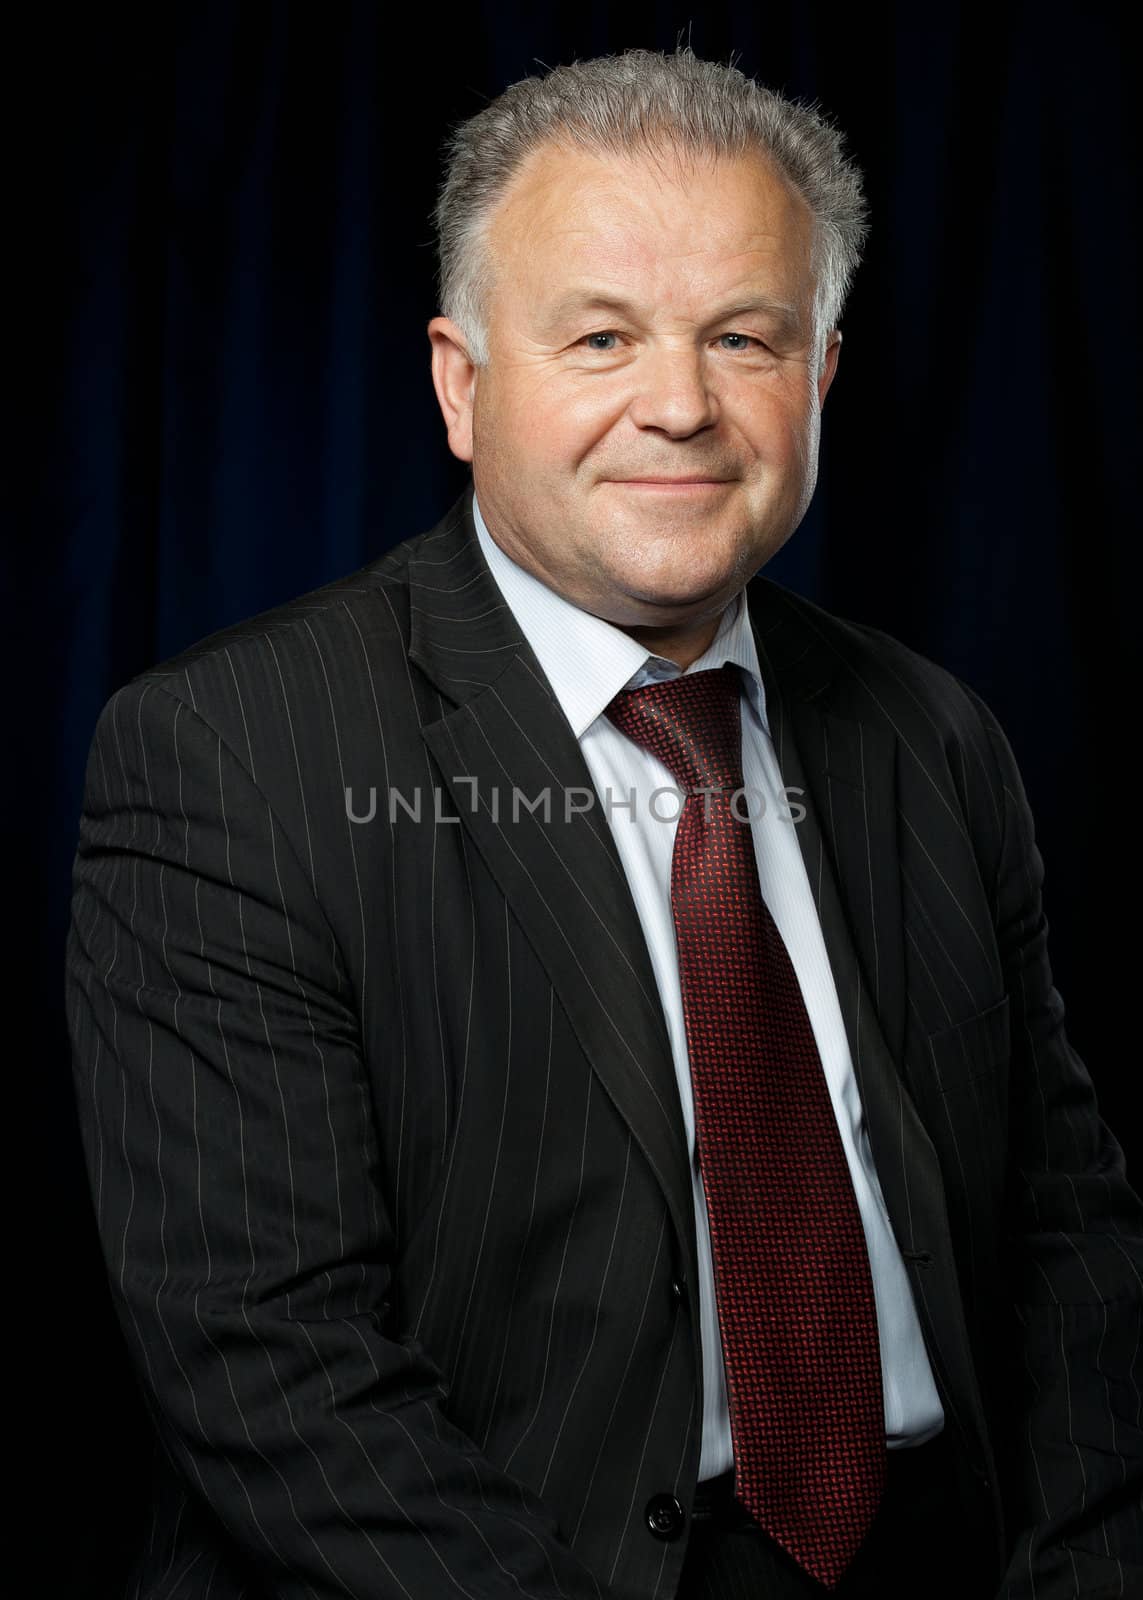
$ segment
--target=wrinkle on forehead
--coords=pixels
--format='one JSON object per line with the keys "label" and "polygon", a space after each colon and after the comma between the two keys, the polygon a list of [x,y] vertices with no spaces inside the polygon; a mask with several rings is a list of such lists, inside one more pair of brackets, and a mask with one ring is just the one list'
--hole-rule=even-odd
{"label": "wrinkle on forehead", "polygon": [[[578,281],[616,299],[658,298],[663,290],[675,296],[689,279],[706,304],[713,293],[720,304],[729,302],[743,286],[768,291],[776,302],[792,305],[805,296],[811,271],[812,216],[805,201],[761,157],[708,163],[692,182],[680,184],[671,179],[649,190],[643,179],[650,176],[646,159],[620,157],[611,161],[579,151],[544,147],[496,216],[492,254],[500,269],[495,276],[534,312],[550,293],[564,300]],[[553,311],[545,304],[541,319],[550,323]],[[632,283],[633,272],[645,281]]]}
{"label": "wrinkle on forehead", "polygon": [[[751,151],[741,157],[721,157],[693,163],[690,167],[669,172],[653,166],[641,152],[610,157],[553,144],[538,147],[519,169],[490,219],[489,232],[498,234],[501,245],[533,239],[536,229],[546,225],[551,238],[574,237],[578,231],[599,238],[598,228],[578,228],[568,208],[587,206],[602,197],[628,198],[632,176],[640,178],[637,204],[645,211],[657,212],[666,224],[677,219],[680,194],[730,168],[753,170],[766,181],[758,193],[759,202],[774,216],[806,228],[813,224],[807,203],[761,153]],[[578,167],[577,182],[569,185],[565,180]],[[777,237],[764,228],[761,237]],[[663,203],[652,207],[652,198]]]}

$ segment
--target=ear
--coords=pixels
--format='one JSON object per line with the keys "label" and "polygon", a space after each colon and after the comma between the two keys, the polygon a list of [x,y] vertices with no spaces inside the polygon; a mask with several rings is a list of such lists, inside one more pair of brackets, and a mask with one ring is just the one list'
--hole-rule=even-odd
{"label": "ear", "polygon": [[473,457],[473,433],[472,420],[478,370],[469,357],[461,331],[451,319],[439,315],[430,320],[426,329],[432,345],[431,367],[433,383],[446,427],[450,450],[460,460],[471,464]]}
{"label": "ear", "polygon": [[817,380],[819,410],[824,404],[826,395],[832,383],[836,371],[842,337],[840,329],[834,329],[828,338],[820,375]]}

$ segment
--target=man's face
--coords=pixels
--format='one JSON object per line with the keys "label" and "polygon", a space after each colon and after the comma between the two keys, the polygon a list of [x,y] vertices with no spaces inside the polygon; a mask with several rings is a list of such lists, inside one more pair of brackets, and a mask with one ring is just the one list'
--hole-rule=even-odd
{"label": "man's face", "polygon": [[[757,158],[702,164],[688,180],[672,162],[608,159],[548,145],[529,158],[494,215],[489,237],[496,280],[487,309],[491,364],[478,370],[467,361],[459,329],[445,317],[430,321],[434,379],[454,454],[472,464],[477,498],[490,531],[513,559],[581,608],[631,630],[697,625],[714,616],[797,528],[816,480],[820,407],[836,366],[837,334],[820,373],[812,369],[811,217],[805,204]],[[703,479],[690,487],[634,480]]]}

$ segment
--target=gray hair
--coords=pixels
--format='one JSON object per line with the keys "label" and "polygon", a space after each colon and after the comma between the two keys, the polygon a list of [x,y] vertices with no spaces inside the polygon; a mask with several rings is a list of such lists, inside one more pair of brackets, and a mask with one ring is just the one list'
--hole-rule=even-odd
{"label": "gray hair", "polygon": [[487,236],[495,208],[526,158],[541,145],[576,146],[592,154],[657,157],[668,150],[679,159],[762,154],[809,206],[813,217],[814,365],[820,369],[828,332],[837,327],[868,230],[860,169],[843,154],[843,137],[815,106],[784,98],[733,67],[697,58],[688,44],[672,56],[639,48],[554,68],[544,77],[528,77],[509,86],[483,110],[452,128],[444,142],[445,172],[433,213],[438,242],[440,310],[461,330],[473,365],[486,367],[490,359],[486,311],[495,273]]}

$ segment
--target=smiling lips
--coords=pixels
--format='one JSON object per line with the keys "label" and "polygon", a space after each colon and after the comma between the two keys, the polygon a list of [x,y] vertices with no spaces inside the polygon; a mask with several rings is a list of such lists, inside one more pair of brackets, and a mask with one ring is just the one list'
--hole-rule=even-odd
{"label": "smiling lips", "polygon": [[730,480],[698,477],[665,477],[661,478],[636,478],[625,480],[612,480],[628,486],[645,488],[672,489],[705,488],[717,487]]}

